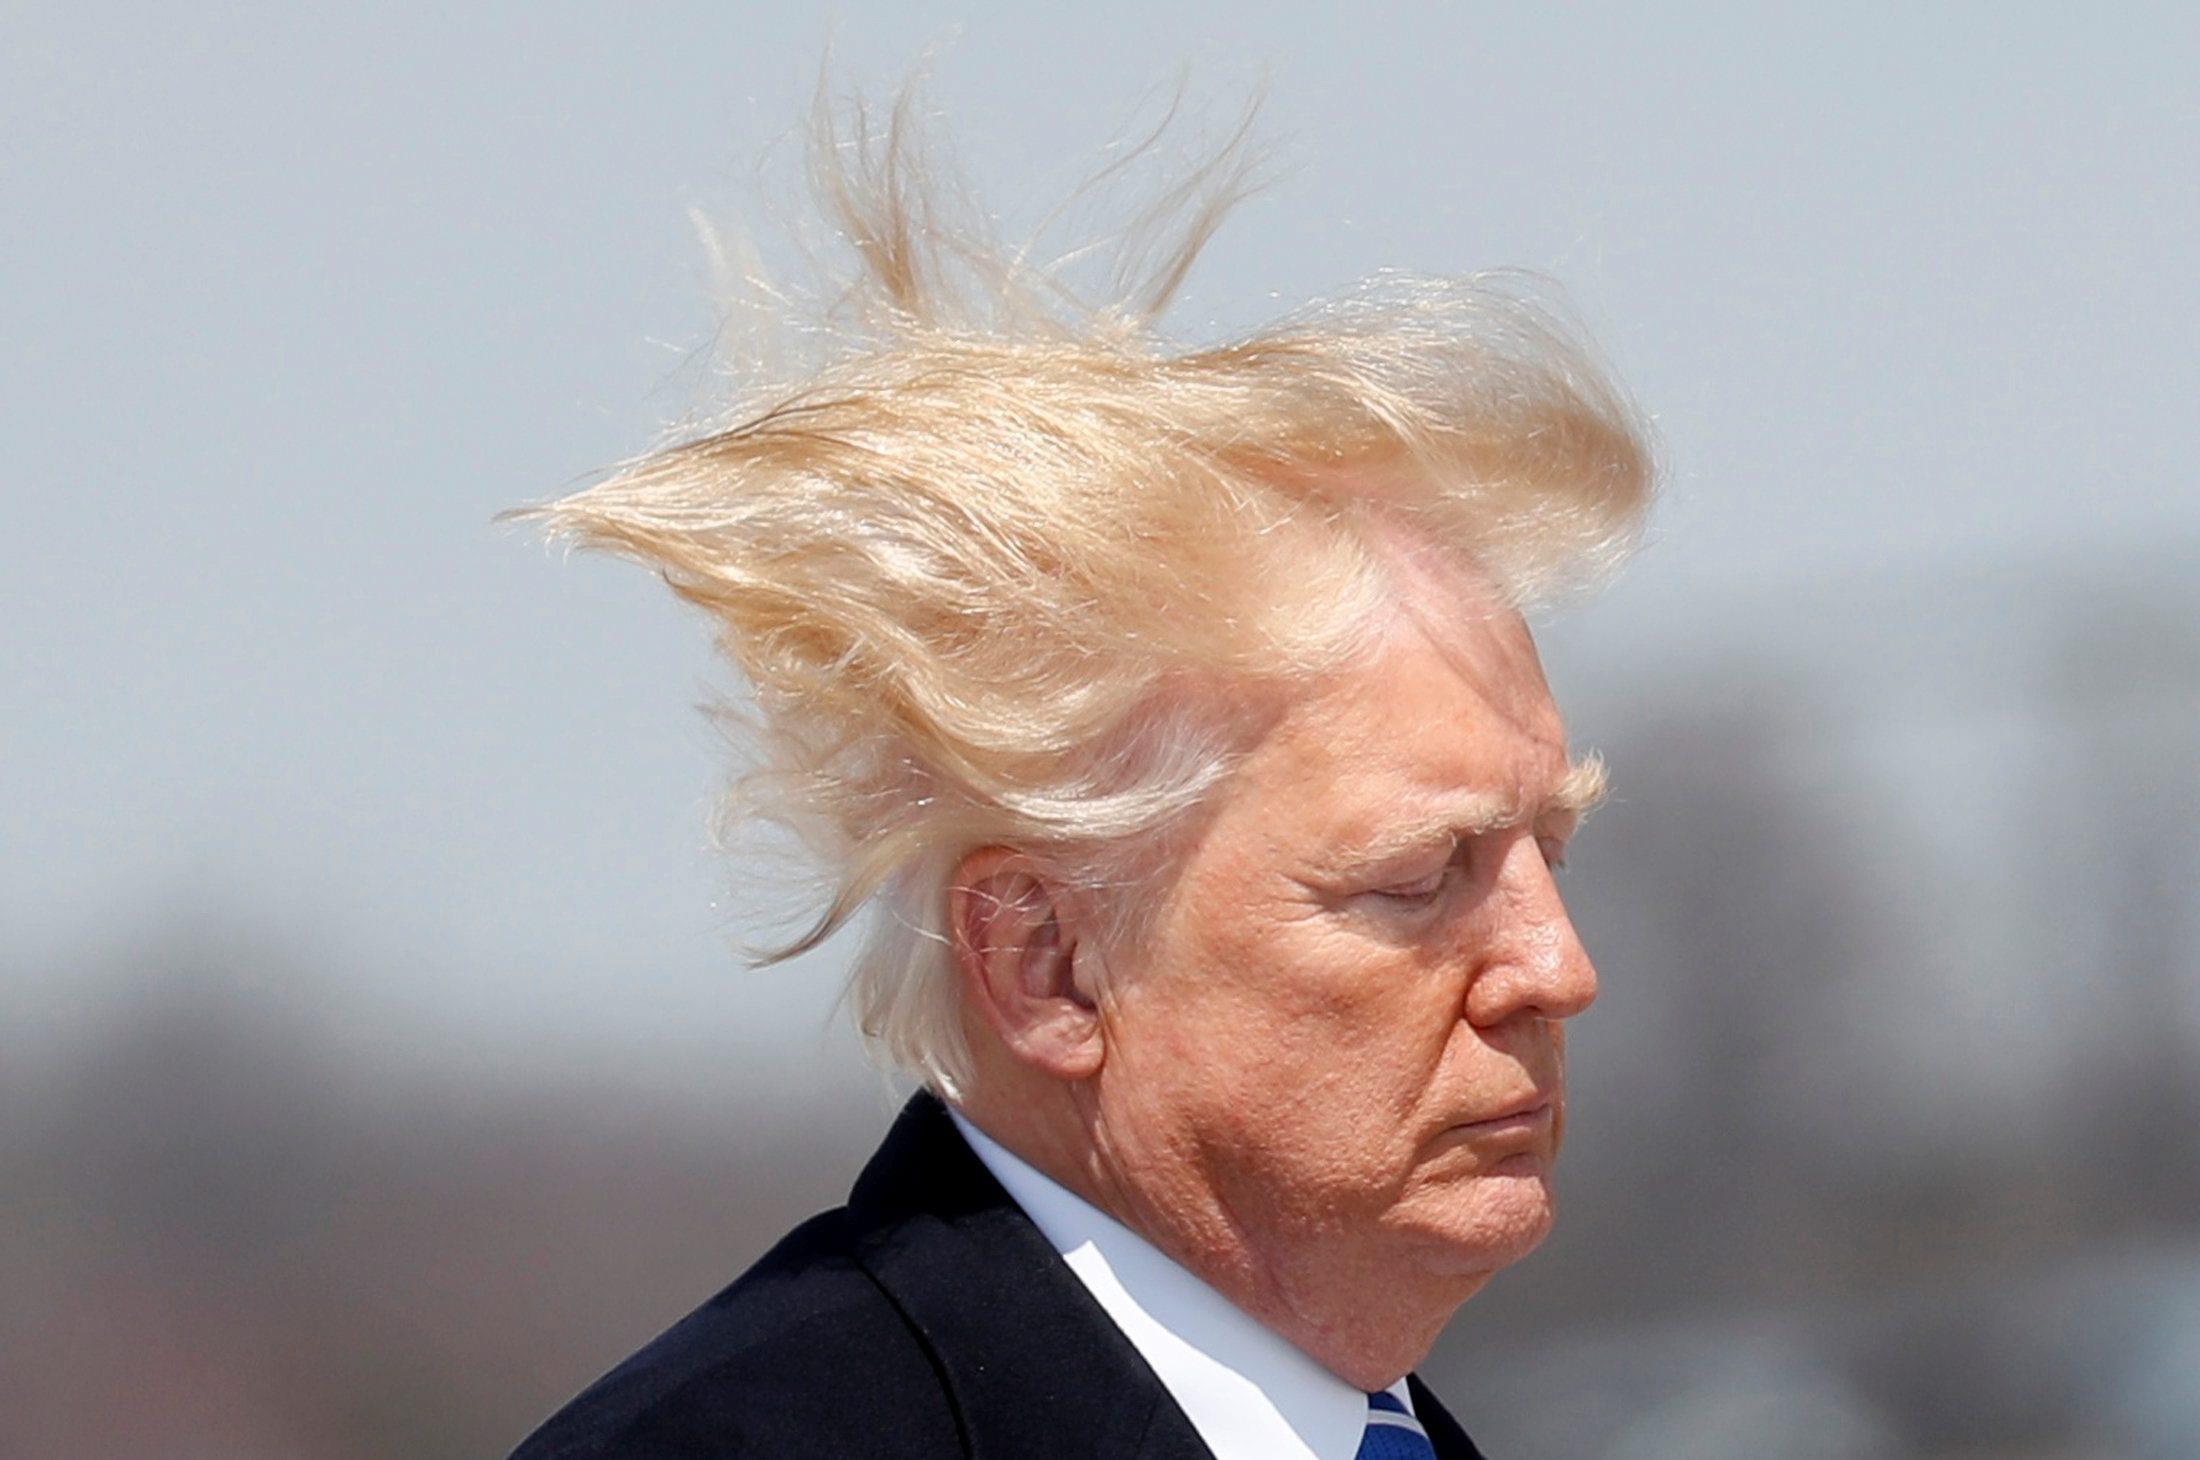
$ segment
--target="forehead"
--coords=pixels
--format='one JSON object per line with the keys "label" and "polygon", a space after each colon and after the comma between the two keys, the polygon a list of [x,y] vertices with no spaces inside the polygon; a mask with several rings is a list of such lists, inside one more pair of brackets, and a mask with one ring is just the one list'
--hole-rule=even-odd
{"label": "forehead", "polygon": [[1531,805],[1550,794],[1567,771],[1565,731],[1524,620],[1510,610],[1485,602],[1441,618],[1403,613],[1388,625],[1370,653],[1327,677],[1290,705],[1241,767],[1240,794],[1260,802],[1263,819],[1304,826],[1326,838],[1359,837],[1433,799],[1474,791]]}

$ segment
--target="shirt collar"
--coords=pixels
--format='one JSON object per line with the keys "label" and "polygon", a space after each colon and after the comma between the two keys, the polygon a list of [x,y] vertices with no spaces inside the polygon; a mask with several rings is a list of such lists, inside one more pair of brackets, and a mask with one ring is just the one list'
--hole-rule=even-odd
{"label": "shirt collar", "polygon": [[[1136,1233],[1046,1176],[969,1122],[950,1105],[949,1115],[974,1152],[1142,1355],[1218,1460],[1354,1460],[1366,1427],[1367,1396],[1242,1310]],[[1412,1410],[1403,1378],[1390,1389]]]}

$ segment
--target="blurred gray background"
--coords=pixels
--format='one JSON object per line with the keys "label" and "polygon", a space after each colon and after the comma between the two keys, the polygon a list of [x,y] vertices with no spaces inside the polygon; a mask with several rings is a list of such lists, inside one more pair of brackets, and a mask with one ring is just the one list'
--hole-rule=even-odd
{"label": "blurred gray background", "polygon": [[1424,1370],[1496,1457],[2178,1457],[2200,1452],[2200,413],[2194,412],[2200,28],[2190,7],[1842,6],[1818,14],[1457,5],[847,5],[828,16],[768,6],[0,6],[0,492],[0,1422],[6,1456],[434,1457],[500,1454],[557,1401],[734,1275],[789,1222],[837,1199],[896,1102],[831,1013],[844,948],[752,974],[734,949],[769,897],[703,839],[723,759],[696,703],[723,688],[699,624],[645,573],[546,551],[490,514],[580,484],[694,402],[692,352],[712,325],[689,209],[749,217],[759,163],[803,113],[830,28],[842,75],[877,96],[940,40],[931,95],[989,203],[1028,226],[1186,63],[1219,116],[1259,84],[1287,174],[1218,237],[1173,319],[1187,341],[1233,332],[1384,265],[1438,273],[1516,263],[1560,278],[1658,424],[1672,475],[1650,546],[1616,588],[1546,627],[1546,658],[1577,735],[1614,762],[1618,795],[1584,839],[1568,887],[1606,988],[1579,1031],[1564,1214],[1549,1246],[1464,1310]]}

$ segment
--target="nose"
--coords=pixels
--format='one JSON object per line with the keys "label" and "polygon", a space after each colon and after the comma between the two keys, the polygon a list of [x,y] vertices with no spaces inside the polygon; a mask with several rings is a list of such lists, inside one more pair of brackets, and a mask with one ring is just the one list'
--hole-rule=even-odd
{"label": "nose", "polygon": [[1535,839],[1523,836],[1510,848],[1489,904],[1493,920],[1485,925],[1478,972],[1468,988],[1465,1013],[1470,1025],[1492,1027],[1524,1013],[1557,1022],[1587,1010],[1598,992],[1595,969],[1566,912],[1556,882]]}

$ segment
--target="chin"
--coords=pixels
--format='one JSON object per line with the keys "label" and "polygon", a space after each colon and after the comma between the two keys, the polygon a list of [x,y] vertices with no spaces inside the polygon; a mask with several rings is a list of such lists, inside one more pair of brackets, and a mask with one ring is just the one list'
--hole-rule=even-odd
{"label": "chin", "polygon": [[1448,1193],[1442,1207],[1412,1222],[1416,1232],[1432,1249],[1431,1269],[1453,1275],[1490,1274],[1529,1255],[1549,1234],[1555,1222],[1555,1204],[1547,1167],[1538,1165],[1517,1171],[1495,1170],[1463,1184],[1462,1188]]}

